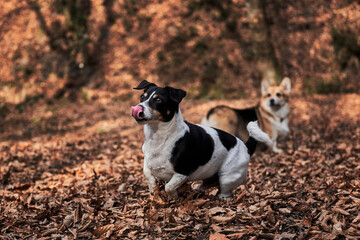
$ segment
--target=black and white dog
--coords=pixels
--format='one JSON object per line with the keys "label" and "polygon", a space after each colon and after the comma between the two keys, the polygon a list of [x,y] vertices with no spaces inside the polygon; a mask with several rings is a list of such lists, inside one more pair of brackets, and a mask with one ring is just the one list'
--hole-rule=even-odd
{"label": "black and white dog", "polygon": [[144,91],[140,98],[140,103],[132,108],[132,115],[138,124],[144,124],[145,141],[142,148],[144,155],[144,165],[143,169],[151,193],[153,193],[158,179],[166,181],[165,192],[172,198],[178,198],[177,189],[187,181],[203,180],[201,190],[216,185],[220,188],[220,197],[229,197],[232,191],[245,181],[247,175],[249,160],[255,149],[257,141],[264,142],[271,142],[269,136],[261,130],[256,122],[250,122],[247,127],[250,136],[246,143],[235,137],[223,131],[206,126],[192,124],[184,121],[178,105],[187,93],[183,90],[170,87],[161,88],[150,82],[143,80],[135,89]]}

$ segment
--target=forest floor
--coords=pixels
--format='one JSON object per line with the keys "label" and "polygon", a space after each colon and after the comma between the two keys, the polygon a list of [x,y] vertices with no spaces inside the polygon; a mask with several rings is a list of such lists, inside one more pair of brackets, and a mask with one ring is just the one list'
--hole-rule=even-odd
{"label": "forest floor", "polygon": [[[290,133],[288,141],[282,145],[286,152],[279,154],[258,151],[251,159],[247,183],[234,190],[232,198],[225,200],[216,198],[217,189],[210,189],[203,193],[193,189],[190,183],[181,188],[179,200],[167,200],[162,185],[154,198],[150,196],[142,170],[143,158],[141,147],[144,140],[142,126],[136,125],[130,115],[131,101],[103,101],[97,100],[72,103],[65,101],[56,102],[51,105],[39,102],[11,112],[0,126],[0,239],[87,239],[91,238],[130,239],[344,239],[360,239],[360,94],[294,97],[291,103]],[[197,124],[211,107],[221,103],[233,106],[249,106],[255,102],[243,100],[229,101],[205,101],[189,100],[185,98],[180,105],[185,119]]]}

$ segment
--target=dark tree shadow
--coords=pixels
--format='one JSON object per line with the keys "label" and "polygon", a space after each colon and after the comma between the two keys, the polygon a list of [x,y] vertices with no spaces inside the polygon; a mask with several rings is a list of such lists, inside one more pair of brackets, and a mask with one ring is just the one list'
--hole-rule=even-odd
{"label": "dark tree shadow", "polygon": [[[103,24],[99,26],[97,37],[93,36],[88,28],[90,15],[92,7],[91,0],[84,0],[66,1],[56,0],[51,6],[51,11],[64,14],[67,18],[67,22],[66,26],[56,19],[52,21],[45,18],[41,11],[41,7],[37,1],[26,0],[28,7],[36,14],[36,18],[41,29],[48,39],[48,44],[51,50],[47,52],[38,53],[38,55],[42,55],[40,59],[42,66],[42,74],[46,80],[51,72],[57,73],[57,77],[66,78],[66,83],[55,91],[53,97],[60,98],[66,95],[71,99],[76,98],[77,94],[79,88],[90,83],[103,80],[103,58],[108,49],[108,39],[110,26],[116,21],[116,15],[112,8],[115,0],[104,0],[102,4],[105,10],[105,19]],[[50,21],[50,26],[46,23]]]}

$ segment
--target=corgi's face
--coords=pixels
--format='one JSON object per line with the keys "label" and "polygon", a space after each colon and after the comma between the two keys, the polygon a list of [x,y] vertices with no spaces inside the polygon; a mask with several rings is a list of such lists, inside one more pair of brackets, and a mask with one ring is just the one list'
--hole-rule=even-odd
{"label": "corgi's face", "polygon": [[286,77],[287,78],[284,78],[279,86],[269,86],[268,82],[266,80],[262,81],[261,88],[262,94],[261,101],[263,105],[268,106],[271,108],[280,108],[285,105],[288,101],[291,88],[291,84],[290,79]]}

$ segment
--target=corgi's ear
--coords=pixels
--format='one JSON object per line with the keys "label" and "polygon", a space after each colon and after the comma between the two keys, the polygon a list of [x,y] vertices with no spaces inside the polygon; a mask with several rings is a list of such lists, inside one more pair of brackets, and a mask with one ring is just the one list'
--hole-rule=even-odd
{"label": "corgi's ear", "polygon": [[282,81],[280,85],[282,86],[284,93],[288,95],[289,93],[290,95],[291,87],[291,83],[290,78],[286,77],[282,80]]}
{"label": "corgi's ear", "polygon": [[264,95],[265,95],[269,86],[269,84],[267,80],[265,79],[263,79],[261,83],[261,94]]}
{"label": "corgi's ear", "polygon": [[153,83],[151,83],[146,80],[144,80],[135,88],[132,89],[139,90],[146,89],[143,91],[145,91],[151,86],[157,86]]}

